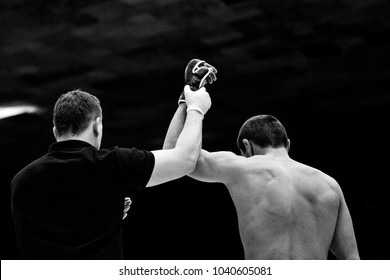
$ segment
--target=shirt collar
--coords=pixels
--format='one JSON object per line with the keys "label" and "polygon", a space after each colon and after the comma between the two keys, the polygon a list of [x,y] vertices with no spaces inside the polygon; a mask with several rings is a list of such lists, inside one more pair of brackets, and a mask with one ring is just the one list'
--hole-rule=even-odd
{"label": "shirt collar", "polygon": [[63,141],[60,141],[52,144],[49,148],[49,152],[52,152],[64,150],[68,150],[79,149],[89,147],[93,147],[92,145],[84,141],[78,140],[67,140]]}

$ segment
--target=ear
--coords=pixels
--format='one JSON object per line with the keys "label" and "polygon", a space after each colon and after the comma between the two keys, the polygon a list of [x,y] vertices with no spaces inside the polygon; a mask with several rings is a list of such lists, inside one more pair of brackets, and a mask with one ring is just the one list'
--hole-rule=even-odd
{"label": "ear", "polygon": [[253,156],[254,155],[253,153],[253,149],[251,144],[248,139],[243,139],[242,141],[245,147],[244,156],[249,157]]}
{"label": "ear", "polygon": [[57,142],[59,139],[59,134],[55,126],[53,126],[53,134]]}
{"label": "ear", "polygon": [[102,122],[100,117],[97,117],[94,121],[92,126],[93,132],[95,136],[96,137],[97,137],[102,133],[101,128]]}
{"label": "ear", "polygon": [[287,139],[287,146],[286,149],[288,153],[289,151],[291,146],[291,142],[290,139]]}

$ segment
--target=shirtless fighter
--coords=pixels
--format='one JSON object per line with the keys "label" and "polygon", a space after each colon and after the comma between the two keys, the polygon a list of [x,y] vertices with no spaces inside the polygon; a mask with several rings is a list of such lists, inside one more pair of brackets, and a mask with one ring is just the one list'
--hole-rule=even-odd
{"label": "shirtless fighter", "polygon": [[[244,123],[239,132],[237,142],[241,157],[231,152],[208,152],[202,149],[195,171],[188,176],[206,182],[217,182],[224,183],[228,189],[235,204],[238,216],[240,234],[244,247],[246,259],[327,259],[329,249],[339,259],[359,259],[358,250],[351,218],[347,205],[340,187],[334,179],[320,171],[291,159],[288,153],[290,146],[290,141],[282,124],[274,117],[270,115],[259,115],[251,118]],[[186,118],[186,104],[181,102],[169,127],[163,149],[173,148]]]}

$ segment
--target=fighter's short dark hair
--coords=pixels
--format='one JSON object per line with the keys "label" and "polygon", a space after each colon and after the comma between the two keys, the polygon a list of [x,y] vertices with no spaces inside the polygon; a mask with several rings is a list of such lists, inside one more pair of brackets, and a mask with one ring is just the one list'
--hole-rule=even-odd
{"label": "fighter's short dark hair", "polygon": [[79,90],[74,90],[61,95],[55,104],[54,108],[53,117],[53,123],[57,130],[60,135],[67,133],[77,134],[81,132],[87,128],[89,124],[92,119],[98,117],[102,117],[102,111],[99,99],[93,95],[78,89]]}
{"label": "fighter's short dark hair", "polygon": [[240,150],[245,151],[245,147],[243,143],[243,139],[247,139],[253,142],[263,148],[268,147],[278,148],[281,147],[288,147],[288,139],[286,131],[284,127],[278,119],[271,115],[259,115],[250,118],[243,124],[239,132],[237,140],[237,145]]}

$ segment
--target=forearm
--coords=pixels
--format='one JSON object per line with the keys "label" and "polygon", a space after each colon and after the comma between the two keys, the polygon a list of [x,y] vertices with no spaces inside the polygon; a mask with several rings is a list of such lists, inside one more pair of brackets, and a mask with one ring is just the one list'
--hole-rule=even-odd
{"label": "forearm", "polygon": [[202,134],[202,125],[203,115],[196,111],[190,111],[187,115],[184,126],[175,146],[173,149],[169,149],[153,151],[152,152],[155,158],[155,165],[150,179],[147,185],[149,187],[161,184],[173,180],[177,179],[190,173],[194,170],[199,156]]}
{"label": "forearm", "polygon": [[[196,163],[198,159],[201,147],[202,139],[202,125],[203,115],[196,111],[188,111],[183,128],[176,142],[175,149],[180,150],[185,158],[189,160],[193,164],[193,168],[195,168]],[[172,143],[174,141],[168,141]],[[175,125],[172,126],[175,127]]]}
{"label": "forearm", "polygon": [[[184,88],[185,99],[190,108],[186,109],[184,105],[180,105],[169,127],[165,141],[164,140],[163,150],[152,151],[155,159],[155,164],[149,181],[147,184],[148,187],[164,183],[187,175],[194,170],[199,156],[202,138],[202,125],[204,116],[211,106],[211,101],[209,95],[203,87],[194,93],[187,84]],[[182,124],[185,118],[184,126]]]}
{"label": "forearm", "polygon": [[183,129],[185,123],[186,117],[186,109],[187,107],[185,103],[180,103],[171,121],[164,141],[163,148],[164,149],[171,149],[175,148],[178,139]]}

